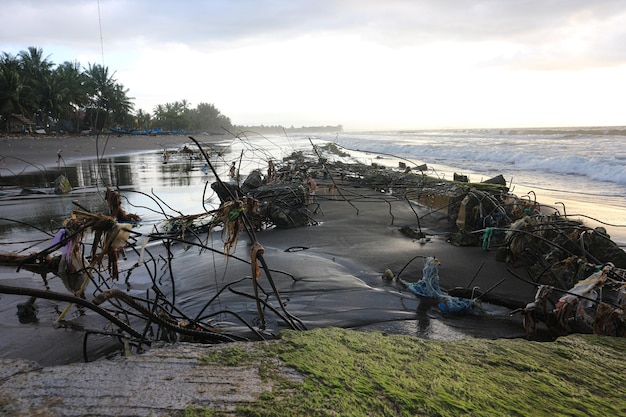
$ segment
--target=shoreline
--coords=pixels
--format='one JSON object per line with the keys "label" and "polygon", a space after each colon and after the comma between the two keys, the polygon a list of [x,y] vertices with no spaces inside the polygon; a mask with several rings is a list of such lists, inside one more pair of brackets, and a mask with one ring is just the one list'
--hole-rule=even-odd
{"label": "shoreline", "polygon": [[[0,137],[0,177],[17,175],[38,170],[49,170],[57,167],[59,151],[61,156],[60,165],[69,164],[76,160],[93,159],[100,155],[100,157],[108,157],[132,154],[139,152],[152,152],[169,150],[193,143],[186,135],[153,135],[149,136],[131,135],[115,135],[111,134],[96,136],[48,136]],[[218,136],[203,135],[195,138],[201,142],[217,142],[233,138],[228,135]]]}
{"label": "shoreline", "polygon": [[[259,233],[260,241],[272,256],[272,266],[289,272],[294,266],[290,255],[285,255],[289,248],[296,246],[306,248],[302,258],[306,263],[297,267],[302,293],[291,293],[292,299],[302,295],[304,301],[296,302],[298,315],[304,315],[307,321],[317,327],[336,325],[365,329],[379,329],[386,320],[396,325],[408,320],[416,321],[414,305],[418,304],[418,299],[407,291],[397,287],[396,282],[383,282],[382,275],[387,268],[394,273],[402,271],[403,279],[416,282],[422,275],[422,262],[409,262],[418,255],[422,257],[435,256],[443,263],[440,270],[441,288],[448,289],[459,287],[468,288],[474,285],[505,298],[529,302],[535,298],[536,286],[514,278],[509,272],[510,264],[496,260],[495,252],[476,246],[460,247],[450,244],[449,237],[455,226],[444,216],[437,216],[424,207],[412,207],[408,199],[397,198],[402,193],[385,194],[367,184],[345,181],[338,184],[347,196],[344,201],[331,193],[331,183],[320,180],[319,201],[322,209],[313,215],[320,224],[314,227],[271,230]],[[123,153],[159,151],[164,146],[179,146],[190,141],[183,136],[165,137],[168,141],[147,137],[136,141],[128,137],[109,138],[106,149]],[[500,328],[501,324],[487,321],[455,320],[449,322],[450,327],[475,326],[468,331],[478,337],[524,337],[521,317],[516,318],[518,327]],[[405,226],[414,227],[418,216],[422,218],[420,227],[430,237],[427,241],[407,236],[400,231]],[[94,146],[96,140],[76,142],[79,138],[68,139],[82,158],[94,158],[87,145]],[[321,300],[336,310],[310,312],[302,307]],[[68,138],[53,138],[44,143],[52,148]],[[19,142],[23,150],[32,149],[33,143]],[[385,306],[390,300],[401,301],[402,306]],[[246,245],[241,242],[241,257],[246,258]],[[42,151],[32,157],[50,159]],[[380,290],[388,292],[382,300],[378,298]],[[370,288],[360,288],[360,279]],[[307,292],[317,294],[309,301]],[[346,296],[356,298],[347,301]],[[464,328],[456,333],[463,334]]]}
{"label": "shoreline", "polygon": [[[493,253],[483,252],[481,248],[459,248],[447,242],[447,231],[451,226],[448,220],[433,213],[422,220],[422,229],[433,236],[426,244],[408,237],[399,230],[404,226],[414,226],[416,221],[415,209],[424,216],[428,209],[411,207],[405,200],[391,197],[391,202],[378,191],[347,182],[338,184],[351,202],[343,201],[330,193],[330,183],[320,180],[319,201],[322,209],[313,216],[320,224],[314,227],[269,230],[259,234],[259,240],[266,249],[272,266],[280,270],[293,271],[293,255],[286,254],[287,249],[295,246],[308,248],[300,254],[296,274],[300,276],[298,293],[291,294],[291,298],[302,297],[302,302],[296,302],[296,315],[301,315],[313,328],[335,325],[366,329],[384,329],[391,332],[407,332],[402,326],[419,321],[415,316],[415,307],[419,301],[415,295],[382,279],[383,272],[389,268],[395,273],[402,271],[402,279],[416,281],[422,275],[423,263],[419,260],[406,265],[418,253],[428,256],[436,256],[442,261],[441,276],[443,289],[464,286],[471,281],[486,290],[506,274],[506,265],[495,261]],[[20,139],[7,140],[15,153],[19,147],[26,156],[52,167],[56,166],[56,147],[62,144],[75,151],[76,158],[93,158],[96,138],[54,138],[24,141]],[[51,314],[34,329],[30,327],[14,327],[15,336],[7,337],[3,349],[16,357],[29,355],[28,359],[38,359],[41,354],[37,349],[43,339],[60,337],[57,330],[47,327]],[[463,331],[452,327],[462,323],[473,334],[489,337],[521,337],[525,333],[516,316],[504,329],[498,322],[482,324],[474,320],[452,322],[441,335],[435,331],[430,337],[463,337]],[[128,153],[158,151],[163,145],[174,147],[190,142],[187,137],[111,137],[106,152]],[[530,300],[535,290],[518,280],[510,279],[508,284],[499,286],[496,292],[510,298],[524,292]],[[81,360],[80,343],[70,355],[47,358],[52,362]],[[13,218],[19,218],[19,211],[37,210],[37,206],[26,200],[18,200],[18,204],[26,204],[14,210]],[[243,237],[238,248],[242,258],[250,257]],[[33,153],[32,146],[44,145],[51,151]],[[190,288],[189,293],[207,289],[203,285]],[[199,260],[186,258],[186,265],[195,265]],[[76,338],[66,337],[67,343],[76,344]],[[13,297],[15,304],[24,302],[24,298]],[[65,291],[56,279],[56,291]],[[472,281],[472,275],[480,269],[480,276]],[[288,293],[294,290],[285,282]],[[306,305],[315,306],[313,313]],[[22,349],[24,343],[33,348]],[[185,290],[182,283],[176,289]],[[15,321],[14,310],[9,313]]]}

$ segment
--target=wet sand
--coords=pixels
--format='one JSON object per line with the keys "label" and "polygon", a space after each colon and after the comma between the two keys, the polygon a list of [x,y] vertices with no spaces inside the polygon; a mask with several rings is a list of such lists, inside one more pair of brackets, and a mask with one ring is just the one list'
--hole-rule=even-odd
{"label": "wet sand", "polygon": [[[191,142],[188,136],[179,135],[143,136],[120,136],[112,135],[90,136],[41,136],[0,137],[0,176],[8,176],[41,169],[49,169],[56,168],[58,157],[60,151],[61,158],[59,162],[61,166],[69,164],[74,160],[95,158],[99,156],[113,156],[139,152],[159,151],[178,148],[184,144],[190,144]],[[201,142],[212,142],[227,139],[231,136],[220,136],[196,135],[196,139]]]}
{"label": "wet sand", "polygon": [[[383,280],[382,275],[387,267],[406,281],[417,281],[422,277],[423,257],[435,256],[442,262],[439,272],[442,288],[477,286],[485,291],[503,280],[492,292],[503,297],[532,301],[535,287],[513,277],[507,270],[509,265],[497,262],[494,253],[477,247],[456,247],[448,242],[448,233],[454,227],[448,220],[436,214],[427,215],[427,209],[411,207],[403,199],[381,198],[380,192],[346,183],[338,183],[348,202],[329,192],[328,183],[319,181],[318,209],[310,207],[319,225],[314,227],[263,231],[258,234],[258,240],[266,249],[266,259],[272,268],[292,272],[296,279],[282,277],[278,282],[279,291],[285,298],[290,313],[303,320],[310,327],[336,326],[401,333],[436,339],[456,339],[466,337],[525,337],[520,315],[510,318],[507,309],[490,309],[485,317],[444,317],[434,311],[418,312],[419,300],[397,282]],[[43,323],[38,326],[30,326],[28,333],[18,324],[12,327],[17,336],[3,338],[3,356],[32,359],[44,364],[67,363],[82,360],[81,334],[55,329]],[[40,164],[51,168],[56,167],[57,149],[63,149],[64,160],[70,152],[75,159],[93,158],[101,142],[91,137],[85,138],[3,139],[2,166],[14,173],[27,160],[34,166]],[[189,142],[188,137],[111,137],[106,144],[106,155],[163,150],[164,146],[175,148]],[[399,232],[402,226],[417,227],[415,210],[419,210],[421,229],[430,239],[422,243]],[[190,305],[191,297],[202,298],[198,291],[199,284],[189,279],[176,288],[184,294],[187,289]],[[15,314],[15,303],[25,301],[12,296],[2,296],[2,310],[7,316]],[[193,267],[182,256],[180,268],[188,276],[194,276],[192,268],[204,268],[196,261]],[[237,250],[243,258],[250,249],[242,237]],[[254,306],[249,303],[240,307],[254,315]],[[44,343],[52,348],[43,354],[41,347]],[[203,142],[225,138],[197,138]],[[249,265],[240,265],[241,270],[249,270]],[[288,248],[299,248],[298,252],[289,252]],[[235,269],[233,276],[240,276]]]}

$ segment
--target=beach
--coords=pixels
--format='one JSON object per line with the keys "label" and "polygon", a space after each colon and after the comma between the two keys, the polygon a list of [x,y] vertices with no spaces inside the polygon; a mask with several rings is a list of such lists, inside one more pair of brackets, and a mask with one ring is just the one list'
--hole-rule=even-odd
{"label": "beach", "polygon": [[[496,259],[496,251],[479,245],[459,246],[450,242],[457,226],[443,213],[413,203],[390,191],[368,186],[332,171],[331,178],[319,177],[315,203],[308,207],[312,225],[300,227],[259,230],[252,237],[241,231],[230,260],[207,249],[224,250],[224,236],[220,231],[201,239],[202,247],[177,243],[165,252],[159,242],[146,246],[156,265],[171,267],[171,275],[161,274],[151,283],[139,269],[133,269],[140,255],[127,250],[127,258],[118,260],[121,271],[131,271],[128,290],[123,279],[108,285],[138,295],[147,292],[154,283],[176,294],[176,306],[192,316],[202,311],[220,290],[219,307],[211,304],[208,310],[237,312],[246,322],[259,326],[256,303],[239,295],[253,292],[249,278],[250,264],[239,260],[249,258],[254,241],[263,247],[263,258],[272,273],[263,273],[258,281],[270,305],[281,305],[290,316],[265,310],[265,329],[260,332],[269,341],[289,327],[285,318],[294,317],[309,330],[340,327],[385,335],[396,334],[443,342],[480,339],[552,340],[553,336],[543,327],[535,334],[527,334],[520,314],[511,314],[514,308],[483,302],[484,314],[445,314],[432,304],[425,304],[402,283],[421,280],[426,259],[435,256],[440,262],[438,270],[441,289],[464,288],[486,291],[492,296],[522,303],[533,301],[537,286],[514,275],[524,275],[524,270]],[[74,307],[61,326],[53,323],[67,303],[41,299],[37,323],[20,324],[15,314],[17,306],[28,298],[4,293],[0,297],[2,370],[23,393],[30,378],[44,382],[65,407],[74,407],[61,393],[83,360],[97,361],[88,368],[90,373],[120,366],[122,345],[108,335],[97,334],[110,327],[102,317]],[[194,143],[185,137],[110,137],[103,152],[94,151],[102,139],[88,138],[3,139],[4,149],[11,149],[2,156],[8,171],[27,174],[32,167],[57,175],[57,149],[63,149],[63,165],[79,164],[83,171],[90,165],[79,162],[93,160],[97,153],[105,157],[147,154],[147,159],[122,158],[112,164],[130,165],[129,170],[160,168],[185,179],[182,183],[192,183],[193,176],[202,176],[203,162],[176,159],[177,151]],[[220,394],[219,407],[233,407],[233,401],[254,401],[268,386],[241,400],[235,393],[254,392],[238,381],[258,381],[248,367],[232,369],[215,368],[210,376],[196,365],[207,353],[206,344],[190,345],[174,339],[169,343],[153,345],[150,355],[141,355],[131,346],[131,355],[139,357],[128,365],[134,375],[131,387],[141,387],[141,380],[176,380],[179,365],[204,378],[228,379],[233,395]],[[68,196],[14,197],[3,200],[3,216],[12,218],[67,200],[56,215],[63,215],[75,199],[93,209],[104,207],[89,195],[99,195],[99,189],[86,188]],[[164,396],[130,394],[119,398],[148,413],[153,404],[178,411],[193,403]],[[0,285],[44,289],[40,276],[27,271],[16,272],[14,267],[0,267]],[[198,199],[203,189],[202,183],[189,187],[181,194],[166,187],[154,189],[162,205],[187,208],[184,199]],[[220,321],[207,320],[227,335],[252,335],[231,316]],[[120,186],[127,211],[145,213],[146,218],[161,217],[138,206],[130,186]],[[102,401],[95,392],[81,393],[104,415],[118,409],[118,401]],[[50,291],[68,293],[59,279],[48,277]],[[33,388],[31,400],[20,403],[36,406],[43,391]],[[233,349],[256,350],[256,343],[238,344]],[[111,380],[109,394],[115,396],[123,389]],[[231,159],[226,158],[217,169],[225,176]],[[406,228],[422,231],[424,238],[407,236]],[[145,234],[155,226],[151,221],[135,230]],[[280,304],[271,291],[270,276],[281,298]],[[32,233],[22,228],[15,236],[29,237]],[[170,160],[164,162],[163,148],[170,150]],[[203,404],[203,394],[193,399]],[[158,262],[172,255],[168,264]],[[3,248],[15,248],[4,240]],[[395,278],[385,278],[387,269]],[[209,137],[199,140],[204,143],[213,141]],[[301,378],[289,370],[290,377]],[[105,356],[117,359],[104,362]],[[141,238],[133,246],[141,247]],[[213,138],[215,144],[224,138]]]}
{"label": "beach", "polygon": [[[539,283],[535,278],[545,276],[542,282],[568,289],[576,283],[574,275],[560,276],[547,269],[543,255],[527,260],[497,254],[504,232],[496,236],[491,247],[482,230],[466,235],[473,243],[460,243],[457,210],[468,187],[397,167],[399,157],[366,155],[372,162],[360,164],[340,151],[304,136],[298,148],[294,138],[242,138],[202,135],[193,140],[184,136],[110,136],[96,137],[4,138],[1,236],[6,252],[21,253],[47,249],[72,212],[107,213],[104,196],[108,189],[118,189],[124,209],[143,218],[132,227],[134,237],[117,264],[126,281],[101,275],[104,284],[149,302],[144,291],[157,287],[184,313],[180,321],[204,314],[208,322],[235,338],[262,337],[248,332],[261,322],[264,334],[271,338],[282,329],[335,326],[407,334],[431,339],[456,340],[470,337],[551,339],[555,336],[544,326],[529,334],[519,310],[534,300]],[[192,235],[177,227],[191,227],[220,206],[220,200],[212,188],[218,177],[229,183],[229,167],[235,162],[244,180],[250,172],[267,169],[267,160],[275,160],[282,176],[287,175],[286,189],[262,191],[260,200],[286,203],[287,214],[306,171],[316,174],[318,188],[314,200],[298,216],[306,221],[298,226],[259,228],[255,233],[238,226],[233,235],[229,225],[209,233],[198,228]],[[80,342],[82,331],[59,332],[54,323],[64,304],[54,300],[40,301],[38,322],[27,326],[16,322],[15,312],[25,297],[6,295],[3,301],[3,356],[28,358],[50,365],[103,356],[111,346],[107,337],[91,336],[86,350]],[[437,258],[439,287],[481,302],[476,310],[453,315],[426,303],[409,286],[423,278],[427,258]],[[250,248],[260,248],[267,263],[264,280],[259,280],[260,289],[285,310],[261,316],[255,303],[250,302]],[[1,284],[67,293],[67,284],[54,277],[44,282],[31,272],[3,266],[0,275]],[[101,332],[102,317],[74,310],[66,325]],[[49,194],[55,178],[64,173],[75,188],[68,194]],[[579,242],[561,242],[560,234],[548,249],[569,246],[568,253],[576,253]],[[188,241],[168,243],[169,231],[180,230]],[[57,344],[58,348],[41,352],[40,341]],[[540,211],[529,198],[516,203]],[[233,321],[225,311],[236,311],[241,317]],[[324,152],[328,172],[316,152]],[[477,219],[466,218],[471,231]],[[550,222],[551,208],[543,220]],[[216,254],[227,251],[231,258]],[[94,297],[103,289],[92,289]],[[483,191],[471,191],[476,198]],[[62,156],[57,166],[59,148]]]}
{"label": "beach", "polygon": [[[415,316],[419,300],[396,280],[388,281],[381,278],[387,268],[405,281],[419,281],[426,257],[436,257],[440,262],[441,288],[466,287],[470,284],[484,291],[490,289],[493,295],[522,302],[533,299],[536,287],[513,277],[507,270],[511,266],[495,260],[495,254],[480,247],[459,247],[450,243],[449,236],[456,226],[439,213],[428,214],[430,210],[409,204],[406,200],[383,194],[378,191],[336,178],[341,194],[330,190],[331,182],[320,178],[317,199],[320,209],[311,214],[317,226],[260,231],[257,237],[271,266],[295,275],[298,285],[279,276],[278,287],[286,292],[290,300],[289,311],[307,323],[307,327],[338,326],[414,334],[436,339],[458,339],[468,337],[525,337],[520,315],[508,317],[509,310],[495,308],[485,317],[442,317],[438,314]],[[54,174],[58,149],[62,149],[63,162],[68,165],[76,160],[93,158],[98,148],[100,155],[148,153],[152,152],[159,161],[164,147],[173,151],[194,144],[186,137],[111,137],[106,140],[91,138],[3,139],[6,149],[3,162],[11,172],[21,172],[27,166],[45,166]],[[14,336],[5,338],[3,349],[5,357],[23,357],[50,364],[71,362],[81,359],[80,333],[60,333],[42,321],[36,327],[8,326]],[[188,308],[200,309],[202,300],[218,288],[216,284],[204,285],[197,258],[186,252],[179,255],[182,263],[175,276],[185,274],[188,278],[176,286]],[[38,210],[39,200],[24,199],[3,209],[7,216]],[[401,227],[417,227],[416,209],[419,216],[419,226],[428,238],[421,241],[401,233]],[[55,353],[49,351],[43,356],[37,341],[49,338],[64,346]],[[24,299],[6,296],[4,312],[8,317],[14,317],[15,305]],[[235,255],[247,258],[249,239],[242,233]],[[231,262],[227,273],[237,278],[249,266],[236,266]],[[233,306],[254,316],[255,307],[233,300]],[[5,268],[4,281],[14,283],[11,271]],[[59,291],[65,291],[59,281],[52,280],[51,285]],[[94,355],[102,354],[101,346],[95,344]],[[209,142],[212,137],[202,137],[200,142]],[[28,286],[42,287],[34,280]],[[279,320],[274,323],[276,329],[282,328]],[[55,314],[49,313],[46,320],[51,320]],[[289,248],[302,248],[295,253]],[[214,260],[219,267],[221,257]],[[176,165],[171,160],[168,169]]]}
{"label": "beach", "polygon": [[[60,165],[71,164],[74,160],[95,158],[99,155],[113,156],[139,152],[160,151],[171,148],[177,148],[180,144],[189,142],[187,137],[178,135],[144,136],[96,135],[68,136],[27,135],[29,136],[5,137],[0,138],[0,175],[4,177],[41,169],[56,169],[60,154]],[[199,136],[204,140],[211,140],[212,136]]]}

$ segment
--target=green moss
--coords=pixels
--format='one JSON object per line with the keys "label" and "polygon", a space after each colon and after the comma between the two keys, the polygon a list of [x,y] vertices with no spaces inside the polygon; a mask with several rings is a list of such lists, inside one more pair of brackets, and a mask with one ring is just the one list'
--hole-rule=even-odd
{"label": "green moss", "polygon": [[200,363],[208,365],[216,363],[227,366],[239,366],[248,363],[256,357],[244,349],[238,348],[224,348],[207,354],[199,358]]}
{"label": "green moss", "polygon": [[281,342],[263,345],[266,350],[306,376],[304,382],[298,383],[281,378],[278,372],[267,372],[276,384],[271,395],[263,395],[258,402],[238,409],[237,414],[247,416],[327,415],[358,416],[382,415],[397,416],[481,416],[508,415],[512,416],[551,415],[585,416],[592,415],[625,415],[626,400],[622,395],[626,370],[621,353],[626,347],[626,340],[593,336],[571,336],[552,343],[540,343],[521,340],[468,340],[449,342],[428,341],[406,336],[328,328],[304,332],[284,332]]}

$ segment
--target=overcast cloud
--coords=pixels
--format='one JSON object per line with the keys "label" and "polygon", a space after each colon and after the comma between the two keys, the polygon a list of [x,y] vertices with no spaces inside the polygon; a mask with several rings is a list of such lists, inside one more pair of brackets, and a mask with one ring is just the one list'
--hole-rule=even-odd
{"label": "overcast cloud", "polygon": [[617,97],[626,94],[626,2],[615,0],[489,0],[383,0],[231,0],[171,2],[167,1],[93,0],[19,1],[3,0],[0,30],[0,51],[16,54],[30,46],[41,47],[54,63],[77,59],[82,64],[104,62],[135,99],[136,107],[150,112],[155,105],[187,98],[194,105],[201,101],[213,103],[237,124],[343,124],[349,129],[500,126],[625,124]]}

